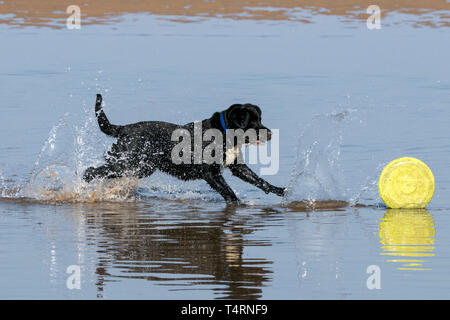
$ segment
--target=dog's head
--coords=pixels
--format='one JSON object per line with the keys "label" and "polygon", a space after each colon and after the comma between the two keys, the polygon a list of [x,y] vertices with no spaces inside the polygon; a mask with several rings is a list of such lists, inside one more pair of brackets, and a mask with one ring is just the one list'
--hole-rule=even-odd
{"label": "dog's head", "polygon": [[[256,132],[256,144],[267,142],[266,141],[271,139],[272,134],[270,130],[262,124],[261,119],[262,114],[261,110],[257,105],[249,104],[234,104],[227,109],[223,112],[226,125],[227,129],[235,129],[233,130],[241,129],[245,132],[249,129],[254,129]],[[250,142],[248,137],[245,137],[245,144]],[[265,130],[266,134],[267,135],[263,135],[261,130]]]}

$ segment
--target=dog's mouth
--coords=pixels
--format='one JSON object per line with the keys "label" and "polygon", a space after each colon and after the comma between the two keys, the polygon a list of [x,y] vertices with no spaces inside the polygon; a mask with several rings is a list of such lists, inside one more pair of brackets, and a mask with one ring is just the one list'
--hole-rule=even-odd
{"label": "dog's mouth", "polygon": [[[245,145],[253,145],[260,146],[265,145],[266,142],[270,140],[271,140],[272,136],[271,135],[271,131],[267,131],[266,134],[261,135],[260,137],[259,133],[256,139],[257,140],[250,141],[250,140],[247,136],[245,139]],[[267,130],[266,128],[265,130]]]}
{"label": "dog's mouth", "polygon": [[258,140],[256,140],[255,145],[260,146],[261,145],[265,145],[266,141]]}
{"label": "dog's mouth", "polygon": [[267,140],[259,140],[259,139],[253,142],[251,142],[247,139],[246,138],[244,145],[245,146],[253,145],[256,146],[262,146],[266,144]]}

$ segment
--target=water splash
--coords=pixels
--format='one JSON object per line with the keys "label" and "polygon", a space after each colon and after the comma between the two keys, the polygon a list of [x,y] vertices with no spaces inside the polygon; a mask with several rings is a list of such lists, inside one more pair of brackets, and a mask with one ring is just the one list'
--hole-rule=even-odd
{"label": "water splash", "polygon": [[382,163],[377,166],[373,174],[367,176],[365,183],[360,186],[359,190],[350,197],[349,202],[352,206],[362,202],[368,204],[378,206],[382,206],[382,201],[380,196],[378,192],[378,178],[380,175],[382,170],[387,163]]}
{"label": "water splash", "polygon": [[97,121],[89,105],[85,110],[84,120],[65,114],[50,131],[34,164],[34,168],[28,180],[21,185],[9,185],[0,173],[0,197],[14,199],[29,199],[49,203],[76,202],[115,201],[133,201],[150,195],[156,197],[165,197],[171,199],[199,199],[214,200],[216,196],[213,192],[205,192],[206,187],[197,183],[180,186],[179,181],[160,174],[154,176],[150,179],[140,180],[136,178],[126,177],[117,179],[97,180],[87,183],[82,179],[84,171],[91,166],[97,166],[104,163],[103,153],[110,148],[115,139],[106,136],[98,130]]}
{"label": "water splash", "polygon": [[[68,114],[64,115],[50,131],[48,137],[44,143],[40,153],[35,162],[33,170],[28,181],[20,185],[10,185],[0,174],[0,196],[4,198],[21,198],[47,202],[82,202],[105,201],[127,201],[136,199],[138,183],[137,179],[131,178],[124,178],[105,181],[95,181],[89,184],[83,181],[82,176],[87,167],[100,164],[103,160],[103,153],[111,142],[109,138],[99,133],[91,108],[85,108],[85,118],[83,122]],[[83,123],[82,127],[72,123]]]}
{"label": "water splash", "polygon": [[5,179],[1,171],[0,172],[0,197],[4,197],[6,196],[6,192],[7,188]]}
{"label": "water splash", "polygon": [[313,201],[322,200],[348,200],[344,186],[344,175],[340,163],[341,146],[342,142],[342,126],[345,120],[350,119],[350,115],[357,110],[351,109],[340,112],[336,112],[325,114],[315,116],[300,136],[299,143],[297,149],[296,162],[292,171],[287,193],[283,199],[283,203],[301,200]]}

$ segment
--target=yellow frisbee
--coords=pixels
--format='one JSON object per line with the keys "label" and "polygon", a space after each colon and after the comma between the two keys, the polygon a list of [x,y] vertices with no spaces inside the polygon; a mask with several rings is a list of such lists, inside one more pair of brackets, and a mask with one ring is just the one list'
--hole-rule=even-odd
{"label": "yellow frisbee", "polygon": [[435,188],[435,180],[432,172],[426,164],[416,158],[408,157],[403,157],[390,162],[383,170],[380,176],[378,185],[380,196],[388,207],[393,208],[425,208],[431,200],[433,196]]}

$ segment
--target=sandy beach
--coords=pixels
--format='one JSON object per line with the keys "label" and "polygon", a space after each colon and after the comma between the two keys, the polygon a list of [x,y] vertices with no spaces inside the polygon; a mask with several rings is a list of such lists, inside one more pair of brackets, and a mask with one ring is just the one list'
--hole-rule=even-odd
{"label": "sandy beach", "polygon": [[[133,1],[105,0],[83,0],[76,3],[72,0],[53,1],[49,0],[34,1],[24,0],[2,0],[0,6],[1,22],[12,26],[43,26],[55,28],[63,28],[67,19],[66,7],[76,4],[81,8],[82,23],[86,25],[104,23],[115,21],[123,15],[129,13],[147,13],[161,16],[169,20],[183,22],[190,22],[213,17],[240,20],[269,20],[280,21],[284,20],[295,21],[302,23],[312,23],[312,15],[331,15],[340,16],[347,20],[358,20],[365,21],[368,16],[366,9],[373,1],[344,0],[337,3],[333,1],[295,0],[297,1],[285,0],[276,1],[264,0],[230,1],[198,0],[156,1],[151,0]],[[407,18],[403,21],[416,26],[428,26],[435,27],[450,26],[450,3],[444,0],[426,1],[404,0],[396,0],[394,1],[378,1],[377,5],[382,9],[382,15],[387,16],[397,13],[412,15],[411,21]]]}

